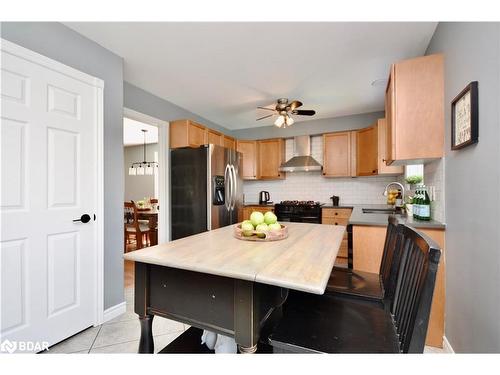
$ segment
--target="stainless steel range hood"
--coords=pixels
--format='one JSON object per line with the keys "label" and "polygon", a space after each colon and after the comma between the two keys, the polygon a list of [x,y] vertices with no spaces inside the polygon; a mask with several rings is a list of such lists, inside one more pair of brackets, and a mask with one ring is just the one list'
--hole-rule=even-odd
{"label": "stainless steel range hood", "polygon": [[310,136],[305,136],[300,136],[294,137],[294,150],[293,157],[284,163],[280,166],[279,170],[284,172],[313,171],[322,171],[322,165],[315,160],[311,155],[311,143]]}

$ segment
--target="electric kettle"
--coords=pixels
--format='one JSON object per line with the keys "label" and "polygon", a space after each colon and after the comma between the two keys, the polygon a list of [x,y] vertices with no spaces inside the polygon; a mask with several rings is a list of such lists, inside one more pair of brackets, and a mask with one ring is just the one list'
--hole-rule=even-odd
{"label": "electric kettle", "polygon": [[265,191],[261,191],[259,194],[259,204],[268,204],[266,203],[270,202],[270,196],[269,192]]}

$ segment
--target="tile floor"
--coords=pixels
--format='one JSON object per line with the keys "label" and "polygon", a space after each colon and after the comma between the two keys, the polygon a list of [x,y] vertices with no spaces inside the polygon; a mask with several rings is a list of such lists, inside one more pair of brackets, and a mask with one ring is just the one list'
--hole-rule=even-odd
{"label": "tile floor", "polygon": [[[133,311],[133,288],[127,288],[125,291],[126,305],[126,312],[123,314],[97,327],[92,327],[73,336],[51,347],[43,354],[73,353],[77,354],[98,353],[137,353],[140,335],[140,329],[138,317]],[[162,349],[182,333],[188,326],[178,322],[155,316],[153,322],[153,328],[155,348],[155,352]]]}

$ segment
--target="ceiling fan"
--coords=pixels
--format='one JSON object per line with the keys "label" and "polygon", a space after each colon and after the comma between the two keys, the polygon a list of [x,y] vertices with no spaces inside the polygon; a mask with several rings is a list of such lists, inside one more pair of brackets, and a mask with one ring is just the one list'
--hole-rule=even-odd
{"label": "ceiling fan", "polygon": [[309,116],[313,116],[316,112],[313,110],[302,110],[296,109],[304,104],[299,101],[295,100],[289,103],[288,98],[279,98],[276,103],[275,108],[261,107],[256,108],[266,110],[274,112],[270,114],[256,119],[258,121],[276,115],[280,116],[275,120],[274,124],[279,127],[286,127],[291,125],[295,122],[291,115]]}

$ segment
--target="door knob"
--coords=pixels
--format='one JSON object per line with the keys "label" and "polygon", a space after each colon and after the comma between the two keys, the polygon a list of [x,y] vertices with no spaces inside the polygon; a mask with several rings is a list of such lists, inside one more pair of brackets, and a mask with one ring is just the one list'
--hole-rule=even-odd
{"label": "door knob", "polygon": [[74,219],[73,222],[77,222],[88,223],[91,219],[90,215],[86,214],[84,214],[78,219]]}

